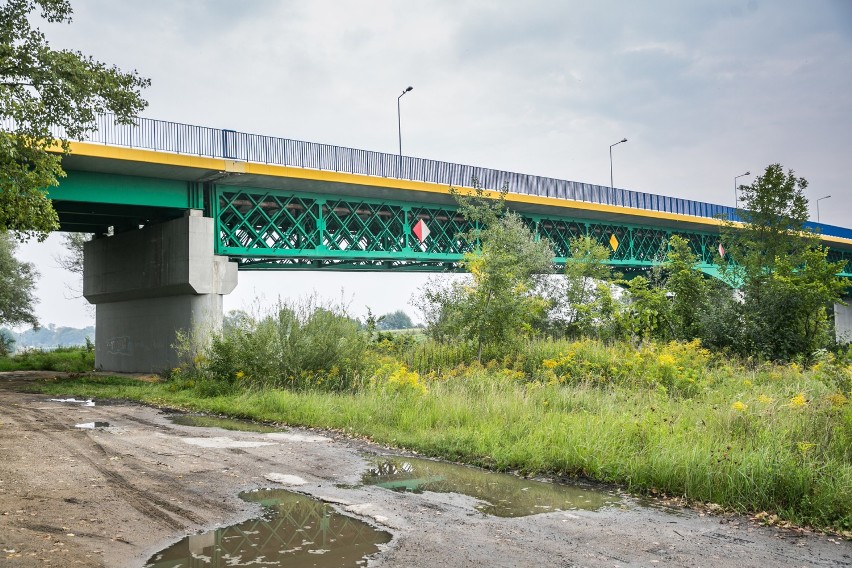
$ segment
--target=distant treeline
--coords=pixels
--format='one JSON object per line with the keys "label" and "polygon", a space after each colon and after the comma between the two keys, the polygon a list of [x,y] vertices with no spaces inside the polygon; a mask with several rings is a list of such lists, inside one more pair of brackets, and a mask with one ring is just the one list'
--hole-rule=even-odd
{"label": "distant treeline", "polygon": [[46,327],[31,329],[20,332],[15,332],[6,328],[0,328],[0,334],[15,340],[13,349],[18,351],[28,348],[53,348],[61,346],[77,346],[86,344],[86,338],[94,342],[95,327],[76,328],[60,326],[51,324]]}

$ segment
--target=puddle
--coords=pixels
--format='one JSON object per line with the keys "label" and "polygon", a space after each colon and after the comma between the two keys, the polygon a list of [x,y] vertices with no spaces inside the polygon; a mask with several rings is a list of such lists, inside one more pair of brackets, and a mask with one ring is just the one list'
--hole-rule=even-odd
{"label": "puddle", "polygon": [[145,566],[152,568],[172,568],[192,566],[216,567],[272,566],[329,568],[364,566],[366,557],[379,551],[379,545],[387,543],[392,539],[389,533],[377,530],[360,520],[335,512],[331,505],[303,495],[280,489],[272,490],[266,489],[239,494],[243,500],[262,504],[265,510],[263,517],[198,535],[191,535],[152,557]]}
{"label": "puddle", "polygon": [[75,428],[82,429],[87,429],[106,428],[110,427],[110,423],[103,421],[96,421],[92,422],[77,424],[76,423]]}
{"label": "puddle", "polygon": [[617,496],[605,491],[574,485],[528,480],[511,475],[491,472],[481,469],[416,458],[382,458],[374,461],[372,465],[362,477],[363,483],[398,491],[458,493],[472,497],[483,502],[475,508],[486,514],[502,517],[517,517],[555,511],[584,510],[595,510],[621,502]]}
{"label": "puddle", "polygon": [[52,402],[68,403],[79,404],[85,407],[94,407],[95,405],[94,401],[90,399],[88,400],[78,400],[74,398],[69,398],[65,399],[47,399]]}
{"label": "puddle", "polygon": [[303,442],[308,443],[325,442],[329,442],[332,440],[326,437],[315,435],[286,432],[277,432],[268,434],[264,437],[274,440],[299,443]]}
{"label": "puddle", "polygon": [[281,428],[257,423],[247,420],[202,415],[182,414],[176,414],[168,417],[171,422],[178,425],[198,427],[215,427],[235,431],[240,431],[266,433],[271,433],[282,432]]}
{"label": "puddle", "polygon": [[211,437],[209,438],[181,438],[184,443],[204,448],[229,449],[235,449],[254,448],[266,446],[275,445],[275,442],[252,441],[238,440],[226,437]]}
{"label": "puddle", "polygon": [[303,485],[307,483],[306,480],[298,476],[290,474],[284,474],[276,472],[271,472],[264,475],[267,480],[284,485]]}

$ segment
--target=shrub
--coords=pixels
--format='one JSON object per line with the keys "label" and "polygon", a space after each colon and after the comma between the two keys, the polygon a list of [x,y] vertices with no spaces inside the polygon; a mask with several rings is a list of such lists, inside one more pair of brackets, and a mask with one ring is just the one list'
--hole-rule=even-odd
{"label": "shrub", "polygon": [[88,350],[84,347],[60,347],[51,350],[29,349],[9,357],[0,359],[0,370],[4,371],[19,370],[42,370],[62,372],[86,372],[94,370],[94,352]]}
{"label": "shrub", "polygon": [[213,336],[210,344],[194,356],[185,344],[182,349],[187,360],[184,372],[238,386],[282,386],[300,388],[320,387],[324,390],[341,390],[353,388],[365,376],[370,358],[365,356],[368,344],[367,335],[359,330],[358,323],[347,315],[345,309],[338,305],[319,305],[314,296],[298,302],[279,301],[271,313],[257,317],[242,317],[236,324]]}

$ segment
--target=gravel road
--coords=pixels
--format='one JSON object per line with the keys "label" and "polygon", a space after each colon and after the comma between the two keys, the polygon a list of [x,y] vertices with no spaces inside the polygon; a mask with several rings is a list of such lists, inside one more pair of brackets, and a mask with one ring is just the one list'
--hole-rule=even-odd
{"label": "gravel road", "polygon": [[[0,567],[77,566],[139,567],[159,551],[184,537],[260,516],[260,505],[239,499],[240,491],[271,487],[290,489],[331,503],[337,511],[358,518],[394,535],[391,542],[369,560],[369,566],[382,567],[670,566],[751,567],[852,566],[852,543],[829,536],[757,526],[744,517],[704,515],[698,511],[660,506],[642,506],[625,496],[620,505],[596,511],[563,511],[513,518],[492,517],[475,510],[475,499],[452,493],[401,493],[359,484],[368,463],[364,456],[389,450],[333,434],[295,429],[269,434],[176,425],[161,410],[139,405],[96,400],[94,406],[49,400],[53,397],[18,392],[21,382],[39,377],[39,373],[0,373]],[[75,425],[102,422],[110,425],[87,429]]]}

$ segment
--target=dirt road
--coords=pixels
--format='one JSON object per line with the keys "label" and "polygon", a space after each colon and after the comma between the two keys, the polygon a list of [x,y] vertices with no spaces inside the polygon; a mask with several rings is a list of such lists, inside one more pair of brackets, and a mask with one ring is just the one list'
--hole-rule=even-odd
{"label": "dirt road", "polygon": [[[626,498],[618,506],[595,511],[565,511],[514,518],[493,517],[476,511],[474,499],[451,493],[396,493],[383,488],[359,485],[366,463],[364,453],[384,450],[332,435],[293,429],[277,434],[231,431],[175,425],[161,411],[143,406],[95,401],[96,406],[50,401],[50,397],[15,392],[22,375],[0,374],[0,566],[142,566],[153,554],[185,536],[259,516],[260,507],[237,498],[240,491],[266,487],[285,487],[270,478],[298,485],[286,487],[334,504],[336,510],[365,520],[393,535],[393,539],[368,565],[380,567],[670,566],[747,567],[852,566],[852,544],[831,537],[758,527],[743,518],[703,516],[693,511],[643,507]],[[76,428],[77,423],[109,423],[92,429]]]}

